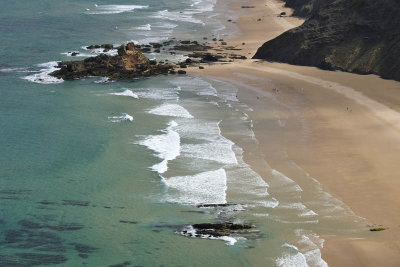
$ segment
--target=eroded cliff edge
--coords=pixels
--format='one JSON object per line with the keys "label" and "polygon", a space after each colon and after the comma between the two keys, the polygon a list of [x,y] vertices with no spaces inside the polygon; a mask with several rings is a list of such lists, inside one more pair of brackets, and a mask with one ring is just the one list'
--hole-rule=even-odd
{"label": "eroded cliff edge", "polygon": [[384,78],[400,80],[400,0],[286,0],[286,5],[295,8],[295,15],[308,17],[304,24],[286,32],[276,38],[265,43],[258,50],[253,58],[288,63],[297,65],[316,66],[323,69],[340,70],[363,74],[377,74]]}

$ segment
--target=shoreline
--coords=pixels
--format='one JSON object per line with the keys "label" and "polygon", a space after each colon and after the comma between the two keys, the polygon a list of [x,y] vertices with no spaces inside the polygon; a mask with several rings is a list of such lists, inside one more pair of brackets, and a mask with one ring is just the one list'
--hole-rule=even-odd
{"label": "shoreline", "polygon": [[[383,225],[387,230],[375,233],[369,232],[366,224],[364,235],[333,235],[321,236],[326,240],[321,257],[331,266],[374,266],[381,264],[388,266],[398,266],[400,262],[400,229],[399,224],[400,198],[395,190],[400,184],[396,179],[400,136],[400,98],[394,94],[400,89],[400,83],[390,80],[385,80],[373,75],[360,75],[342,72],[325,71],[312,67],[295,66],[281,63],[259,62],[250,59],[224,65],[220,64],[205,66],[204,70],[189,68],[187,73],[191,74],[226,79],[239,87],[238,98],[254,110],[249,114],[254,123],[255,136],[260,143],[259,150],[271,167],[280,171],[288,172],[279,156],[274,156],[273,151],[284,148],[287,155],[286,159],[294,162],[322,184],[323,189],[345,203],[357,215],[367,219],[371,227]],[[236,23],[242,34],[237,38],[227,41],[229,45],[240,45],[245,54],[254,53],[261,44],[290,28],[301,24],[302,20],[292,17],[277,17],[278,10],[291,14],[291,10],[283,7],[283,3],[275,0],[252,0],[248,3],[256,8],[247,8]],[[273,114],[265,107],[272,102],[285,107]],[[271,116],[285,122],[283,126],[271,126]],[[241,9],[242,3],[233,3],[229,6],[238,13]],[[274,140],[280,142],[280,147],[275,147]],[[245,153],[244,160],[249,159],[244,146]],[[260,176],[265,177],[261,170]]]}

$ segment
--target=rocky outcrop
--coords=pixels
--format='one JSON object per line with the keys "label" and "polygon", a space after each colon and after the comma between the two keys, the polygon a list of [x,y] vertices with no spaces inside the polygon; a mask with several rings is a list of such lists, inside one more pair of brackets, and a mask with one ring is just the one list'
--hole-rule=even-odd
{"label": "rocky outcrop", "polygon": [[[400,1],[394,0],[286,0],[287,4],[295,8],[298,12],[309,17],[303,25],[288,31],[261,46],[253,58],[282,62],[299,65],[315,66],[325,69],[346,71],[363,74],[377,74],[384,78],[400,80]],[[304,8],[311,5],[311,10],[304,13]]]}
{"label": "rocky outcrop", "polygon": [[217,237],[225,236],[229,236],[233,233],[239,232],[245,230],[251,229],[252,227],[251,225],[247,224],[222,223],[203,223],[201,224],[196,224],[192,225],[195,230],[197,235],[207,235]]}
{"label": "rocky outcrop", "polygon": [[121,45],[118,49],[118,55],[114,56],[110,56],[105,54],[101,54],[95,57],[91,57],[80,61],[59,62],[60,69],[50,73],[50,75],[67,80],[91,76],[98,76],[107,77],[111,79],[124,79],[155,75],[168,73],[173,67],[171,64],[159,64],[152,62],[137,49],[135,47],[133,43],[129,43],[126,45]]}

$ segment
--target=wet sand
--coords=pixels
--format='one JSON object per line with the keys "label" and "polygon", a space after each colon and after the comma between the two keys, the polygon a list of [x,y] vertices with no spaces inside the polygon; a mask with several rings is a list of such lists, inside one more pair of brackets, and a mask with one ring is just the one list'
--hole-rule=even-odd
{"label": "wet sand", "polygon": [[[204,75],[228,81],[240,88],[237,97],[255,110],[249,114],[254,123],[254,133],[260,144],[260,152],[274,169],[285,173],[285,167],[282,163],[282,153],[274,153],[275,143],[281,143],[275,149],[284,149],[286,160],[294,162],[322,184],[323,189],[342,201],[357,215],[366,219],[365,233],[354,235],[337,235],[321,236],[326,240],[321,256],[331,266],[400,266],[400,171],[398,167],[400,160],[400,83],[382,79],[374,75],[365,76],[341,72],[323,71],[313,67],[293,66],[287,64],[264,62],[249,59],[234,62],[230,64],[215,64],[202,70],[192,68],[187,71],[195,75]],[[291,17],[277,17],[280,12],[292,13],[289,9],[283,8],[283,3],[275,0],[257,0],[247,3],[255,8],[241,9],[242,3],[233,3],[230,8],[244,13],[236,23],[243,34],[238,39],[228,40],[228,44],[242,49],[236,53],[251,57],[262,43],[278,35],[286,30],[301,24],[302,20]],[[272,115],[265,106],[275,103],[280,108]],[[379,232],[370,232],[368,228],[382,226],[389,229]],[[272,118],[282,123],[274,127],[269,126]]]}

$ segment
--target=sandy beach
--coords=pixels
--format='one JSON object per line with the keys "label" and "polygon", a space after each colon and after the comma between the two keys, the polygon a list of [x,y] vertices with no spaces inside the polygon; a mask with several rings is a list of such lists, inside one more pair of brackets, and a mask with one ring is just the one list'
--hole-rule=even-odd
{"label": "sandy beach", "polygon": [[[234,83],[239,89],[238,98],[255,110],[249,114],[254,123],[255,136],[260,142],[260,153],[273,168],[284,173],[291,173],[284,163],[291,160],[321,183],[324,190],[342,201],[357,215],[366,220],[364,233],[355,235],[334,235],[322,236],[325,240],[322,257],[331,266],[400,266],[400,198],[398,191],[400,184],[398,165],[400,161],[400,98],[398,94],[400,83],[389,80],[384,80],[374,75],[363,76],[349,73],[325,71],[315,68],[268,62],[262,62],[249,59],[227,64],[217,64],[206,66],[204,70],[192,68],[187,71],[195,75],[203,75]],[[283,7],[283,3],[275,0],[252,0],[247,4],[256,8],[241,9],[242,3],[235,3],[230,6],[234,10],[244,12],[236,22],[242,34],[239,38],[227,41],[229,45],[242,48],[237,53],[250,58],[264,42],[291,28],[301,24],[302,20],[289,16],[279,17],[280,11],[291,15],[291,10]],[[369,232],[371,227],[383,227],[388,229],[380,232]],[[278,119],[281,124],[271,123],[271,118]],[[293,173],[292,178],[301,185]],[[254,167],[262,176],[262,170]],[[245,154],[245,160],[251,156]]]}

